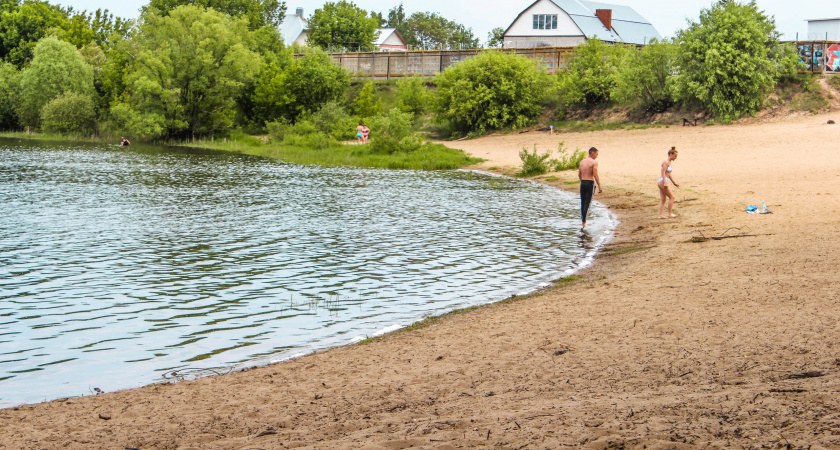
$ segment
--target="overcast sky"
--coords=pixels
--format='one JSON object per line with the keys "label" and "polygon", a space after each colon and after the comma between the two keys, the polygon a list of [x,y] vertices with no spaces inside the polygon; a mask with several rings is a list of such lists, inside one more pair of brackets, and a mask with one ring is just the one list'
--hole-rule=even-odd
{"label": "overcast sky", "polygon": [[[422,11],[436,12],[449,19],[463,24],[472,30],[481,42],[485,42],[489,31],[496,27],[507,28],[519,13],[535,1],[533,0],[406,0],[402,2],[407,13]],[[840,17],[840,4],[835,0],[758,0],[756,4],[769,15],[774,16],[778,30],[784,34],[783,40],[795,40],[797,32],[802,40],[807,32],[807,19],[834,18]],[[708,7],[715,2],[707,0],[601,0],[607,3],[629,6],[648,19],[663,37],[673,37],[676,31],[686,27],[686,19],[697,21],[701,9]],[[136,19],[139,10],[149,0],[122,0],[118,2],[102,0],[50,0],[50,2],[73,7],[78,10],[94,11],[98,8],[108,9],[117,16]],[[355,4],[369,11],[378,11],[387,16],[387,11],[399,4],[400,0],[358,0]],[[298,6],[304,8],[304,16],[308,17],[324,4],[325,0],[286,0],[288,11],[293,13]]]}

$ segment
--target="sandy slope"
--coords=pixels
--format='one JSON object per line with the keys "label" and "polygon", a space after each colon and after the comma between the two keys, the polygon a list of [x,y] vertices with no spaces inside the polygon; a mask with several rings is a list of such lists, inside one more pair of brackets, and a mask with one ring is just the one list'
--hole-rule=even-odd
{"label": "sandy slope", "polygon": [[[465,150],[489,160],[482,167],[516,167],[521,147],[555,148],[561,137],[571,148],[598,146],[605,193],[595,198],[611,207],[622,219],[614,240],[577,281],[559,284],[536,295],[451,316],[430,327],[387,337],[368,345],[342,348],[286,363],[218,377],[0,410],[0,448],[250,448],[450,448],[480,446],[499,448],[840,448],[840,297],[836,261],[840,245],[840,151],[840,125],[825,125],[835,114],[730,126],[686,127],[557,135],[530,133],[491,137],[457,143]],[[677,220],[656,220],[658,166],[672,144],[681,151],[673,172],[683,187],[678,190]],[[763,201],[775,212],[769,215],[746,215],[743,207]],[[692,238],[738,235],[754,235],[692,243]],[[555,183],[564,188],[576,175],[564,172]]]}

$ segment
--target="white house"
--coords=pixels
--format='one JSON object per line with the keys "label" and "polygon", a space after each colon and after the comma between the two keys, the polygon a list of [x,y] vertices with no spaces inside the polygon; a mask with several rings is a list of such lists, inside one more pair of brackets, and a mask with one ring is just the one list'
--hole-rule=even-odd
{"label": "white house", "polygon": [[303,8],[297,8],[295,14],[287,14],[280,26],[280,32],[283,37],[285,46],[290,46],[296,43],[302,46],[306,45],[308,37],[308,22],[303,16],[304,12]]}
{"label": "white house", "polygon": [[840,18],[830,18],[826,19],[814,19],[808,20],[808,34],[807,40],[814,41],[840,41]]}
{"label": "white house", "polygon": [[504,34],[504,48],[559,47],[575,46],[589,39],[596,38],[606,42],[644,45],[653,38],[662,39],[650,22],[629,7],[625,6],[579,0],[537,0],[522,12],[507,29]]}
{"label": "white house", "polygon": [[374,43],[377,48],[381,51],[405,51],[409,49],[407,43],[398,31],[394,28],[381,28],[377,30],[377,37]]}

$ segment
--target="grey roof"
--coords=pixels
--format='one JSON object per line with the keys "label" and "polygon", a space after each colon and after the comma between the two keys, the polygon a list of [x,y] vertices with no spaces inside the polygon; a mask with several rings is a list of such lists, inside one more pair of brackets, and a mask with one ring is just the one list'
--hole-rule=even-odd
{"label": "grey roof", "polygon": [[[626,6],[579,0],[550,0],[556,5],[567,13],[579,28],[586,38],[596,38],[609,42],[620,42],[632,44],[647,44],[652,38],[661,39],[661,37],[651,23],[631,8]],[[608,30],[595,15],[596,9],[612,9],[612,24],[613,30]]]}
{"label": "grey roof", "polygon": [[284,40],[285,46],[290,46],[301,34],[303,32],[308,30],[308,21],[302,17],[295,14],[287,14],[279,27],[279,28]]}

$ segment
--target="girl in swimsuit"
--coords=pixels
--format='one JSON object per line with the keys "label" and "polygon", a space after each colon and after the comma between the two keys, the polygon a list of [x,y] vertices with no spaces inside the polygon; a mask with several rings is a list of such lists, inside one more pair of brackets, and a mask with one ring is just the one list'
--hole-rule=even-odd
{"label": "girl in swimsuit", "polygon": [[363,122],[359,122],[359,124],[356,129],[356,134],[358,143],[363,143],[364,141],[363,142],[364,131],[366,127]]}
{"label": "girl in swimsuit", "polygon": [[678,217],[672,211],[675,198],[669,182],[678,188],[680,186],[674,181],[672,173],[673,170],[672,163],[678,157],[678,152],[674,146],[668,152],[668,158],[662,162],[660,170],[661,174],[657,184],[660,192],[659,219],[665,218],[663,215],[664,206],[667,198],[668,200],[668,217],[673,218]]}

